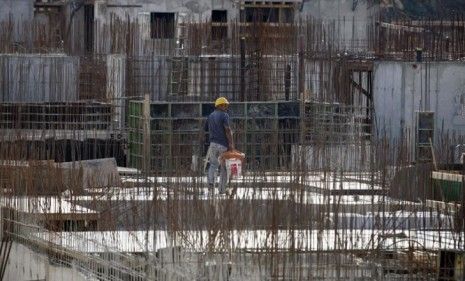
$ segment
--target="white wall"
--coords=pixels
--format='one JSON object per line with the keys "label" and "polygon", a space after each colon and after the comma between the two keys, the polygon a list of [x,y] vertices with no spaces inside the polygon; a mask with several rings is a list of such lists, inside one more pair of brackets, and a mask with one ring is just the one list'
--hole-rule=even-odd
{"label": "white wall", "polygon": [[15,42],[23,42],[27,40],[29,34],[24,31],[30,25],[33,18],[34,11],[33,10],[33,0],[0,0],[0,22],[6,22],[13,23],[14,25],[12,34],[7,35],[12,37]]}
{"label": "white wall", "polygon": [[31,21],[33,17],[33,0],[0,0],[0,21],[7,21],[11,18],[14,21]]}
{"label": "white wall", "polygon": [[76,101],[78,97],[78,82],[79,58],[60,54],[0,54],[0,102],[45,102]]}
{"label": "white wall", "polygon": [[353,6],[354,0],[308,0],[303,3],[302,11],[299,15],[303,18],[309,17],[322,20],[328,29],[332,28],[330,25],[334,22],[336,34],[332,34],[337,37],[339,45],[341,49],[359,50],[364,49],[367,43],[367,27],[370,22],[371,24],[371,14],[375,12],[375,7],[368,7],[367,1],[358,1],[357,6]]}
{"label": "white wall", "polygon": [[115,111],[115,115],[114,120],[117,124],[117,128],[121,129],[124,124],[124,117],[125,113],[124,108],[124,101],[126,90],[126,57],[122,55],[108,55],[106,62],[107,71],[106,75],[107,79],[106,84],[106,97],[112,104],[116,106]]}
{"label": "white wall", "polygon": [[376,123],[379,134],[385,132],[393,138],[400,137],[402,130],[415,130],[416,111],[433,111],[435,115],[435,131],[436,137],[440,132],[454,133],[465,136],[465,62],[457,62],[420,63],[408,62],[394,62],[377,62],[374,66],[374,76],[373,89]]}
{"label": "white wall", "polygon": [[141,15],[148,14],[151,12],[175,12],[190,18],[193,20],[203,20],[210,19],[212,9],[223,9],[228,10],[228,20],[236,17],[240,7],[234,7],[233,1],[227,0],[155,0],[151,1],[147,0],[110,0],[106,1],[102,0],[96,0],[95,20],[107,21],[112,14],[117,17],[124,19],[130,18],[132,20],[140,18]]}

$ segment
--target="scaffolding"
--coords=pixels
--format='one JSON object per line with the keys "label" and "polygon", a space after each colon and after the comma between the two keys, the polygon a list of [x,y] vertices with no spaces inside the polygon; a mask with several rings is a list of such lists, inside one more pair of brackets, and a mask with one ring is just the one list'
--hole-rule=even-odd
{"label": "scaffolding", "polygon": [[[209,114],[214,111],[213,103],[180,103],[158,102],[150,104],[150,115],[144,116],[143,101],[131,101],[129,109],[129,162],[132,167],[141,169],[145,160],[143,145],[148,133],[151,145],[150,154],[151,161],[150,170],[156,173],[162,173],[181,169],[190,170],[194,156],[200,160],[205,153],[206,135],[204,128],[205,121]],[[291,146],[299,141],[300,117],[300,102],[232,102],[229,110],[236,147],[248,155],[250,169],[260,168],[274,170],[280,170],[289,168],[291,156]],[[147,133],[144,128],[150,128]]]}

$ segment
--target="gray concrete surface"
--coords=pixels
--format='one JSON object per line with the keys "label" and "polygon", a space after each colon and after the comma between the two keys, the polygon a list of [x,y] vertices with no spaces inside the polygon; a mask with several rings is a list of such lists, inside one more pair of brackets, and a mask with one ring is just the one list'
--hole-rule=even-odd
{"label": "gray concrete surface", "polygon": [[78,100],[79,58],[58,54],[0,54],[0,102],[69,102]]}
{"label": "gray concrete surface", "polygon": [[412,62],[376,62],[374,68],[374,76],[373,89],[376,124],[379,136],[385,133],[392,139],[399,138],[403,132],[414,132],[416,123],[416,111],[433,111],[435,115],[435,133],[437,137],[441,133],[465,134],[465,62],[416,63]]}

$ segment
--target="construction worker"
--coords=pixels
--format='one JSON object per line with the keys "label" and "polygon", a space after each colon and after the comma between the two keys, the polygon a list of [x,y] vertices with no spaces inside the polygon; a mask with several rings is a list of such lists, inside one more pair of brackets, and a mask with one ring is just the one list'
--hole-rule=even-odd
{"label": "construction worker", "polygon": [[215,100],[215,111],[210,114],[205,125],[205,131],[208,131],[209,140],[210,144],[207,153],[207,159],[209,162],[208,177],[209,191],[213,192],[217,176],[218,168],[220,168],[220,176],[219,193],[224,195],[227,181],[227,176],[226,167],[220,164],[218,159],[220,155],[228,150],[234,150],[234,145],[230,123],[230,119],[227,111],[229,106],[229,102],[225,97],[221,97]]}

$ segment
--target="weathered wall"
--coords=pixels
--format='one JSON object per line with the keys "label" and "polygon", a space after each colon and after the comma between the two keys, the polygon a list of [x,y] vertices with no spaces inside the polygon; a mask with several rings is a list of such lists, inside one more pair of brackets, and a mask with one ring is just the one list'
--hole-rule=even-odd
{"label": "weathered wall", "polygon": [[179,13],[178,16],[191,18],[193,20],[201,20],[210,19],[212,9],[221,9],[228,10],[228,18],[235,18],[239,10],[238,8],[233,7],[233,1],[227,0],[195,0],[185,1],[159,0],[155,1],[145,0],[134,1],[122,0],[110,0],[106,1],[100,0],[96,0],[96,12],[95,14],[96,20],[100,20],[104,21],[108,20],[111,15],[125,19],[130,19],[132,20],[144,18],[147,14],[150,21],[150,12],[174,12]]}
{"label": "weathered wall", "polygon": [[124,125],[125,115],[125,111],[126,83],[126,57],[122,55],[108,55],[106,61],[106,70],[107,74],[106,89],[106,99],[110,102],[115,106],[115,115],[113,121],[115,121],[117,128],[121,129]]}
{"label": "weathered wall", "polygon": [[[228,20],[240,20],[240,6],[238,2],[228,0],[172,1],[167,0],[149,1],[142,1],[113,0],[107,1],[100,0],[95,2],[95,12],[96,32],[105,36],[95,35],[96,53],[125,52],[114,50],[129,42],[132,46],[124,46],[134,54],[141,55],[157,53],[159,49],[169,49],[169,45],[173,40],[154,39],[150,38],[150,12],[175,12],[176,22],[208,22],[211,18],[212,9],[227,10]],[[337,50],[358,52],[366,50],[368,45],[368,29],[372,22],[372,15],[377,12],[379,6],[368,6],[367,1],[337,0],[316,0],[300,1],[296,0],[286,2],[296,2],[295,21],[309,18],[323,21],[323,28],[326,32],[324,44],[328,45]],[[126,41],[124,37],[118,38],[117,33],[127,33],[131,35],[131,40]],[[131,26],[125,23],[129,21],[137,25]],[[230,36],[233,31],[229,30]]]}
{"label": "weathered wall", "polygon": [[45,102],[76,101],[78,98],[78,82],[79,58],[67,56],[59,54],[50,54],[48,55],[38,54],[16,55],[8,54],[2,54],[0,57],[0,102]]}
{"label": "weathered wall", "polygon": [[[100,0],[95,2],[95,13],[96,33],[94,42],[96,43],[95,52],[100,53],[130,53],[138,55],[157,54],[170,53],[165,50],[174,50],[174,40],[170,39],[152,39],[150,36],[150,28],[151,18],[150,13],[155,12],[162,12],[175,13],[175,22],[205,22],[211,19],[211,14],[213,9],[227,10],[228,14],[228,19],[236,18],[240,8],[233,7],[232,1],[224,0],[216,0],[212,1],[208,0],[175,1],[165,0],[152,1],[144,0],[135,1],[119,0],[114,0],[104,1]],[[130,40],[126,36],[114,35],[118,33],[121,34],[128,33]],[[129,20],[133,25],[126,24]],[[175,30],[176,34],[181,30]]]}
{"label": "weathered wall", "polygon": [[14,21],[28,21],[32,20],[33,14],[33,0],[0,0],[0,21],[7,21],[11,19]]}
{"label": "weathered wall", "polygon": [[[34,15],[33,4],[33,0],[0,0],[0,22],[5,22],[14,23],[12,32],[8,30],[9,36],[13,37],[15,41],[24,41],[27,34],[25,34],[24,29],[32,20]],[[0,27],[0,36],[2,32]],[[6,27],[4,25],[2,28]]]}
{"label": "weathered wall", "polygon": [[376,62],[374,68],[374,74],[373,91],[376,123],[378,135],[387,134],[393,139],[401,136],[401,132],[411,131],[415,129],[417,111],[433,111],[435,115],[435,132],[436,136],[441,133],[455,133],[459,135],[465,135],[465,63],[458,62],[421,63],[407,62]]}
{"label": "weathered wall", "polygon": [[81,54],[85,50],[84,43],[84,26],[85,28],[84,19],[84,5],[71,4],[69,3],[64,6],[65,21],[64,32],[64,37],[68,45],[67,47],[70,54]]}
{"label": "weathered wall", "polygon": [[[360,50],[366,48],[368,36],[367,31],[368,26],[371,22],[371,15],[376,12],[377,7],[369,7],[366,1],[338,0],[309,0],[304,2],[300,14],[301,18],[309,17],[322,20],[325,26],[332,36],[337,38],[336,43],[341,49]],[[298,14],[300,13],[296,13],[296,19]]]}

